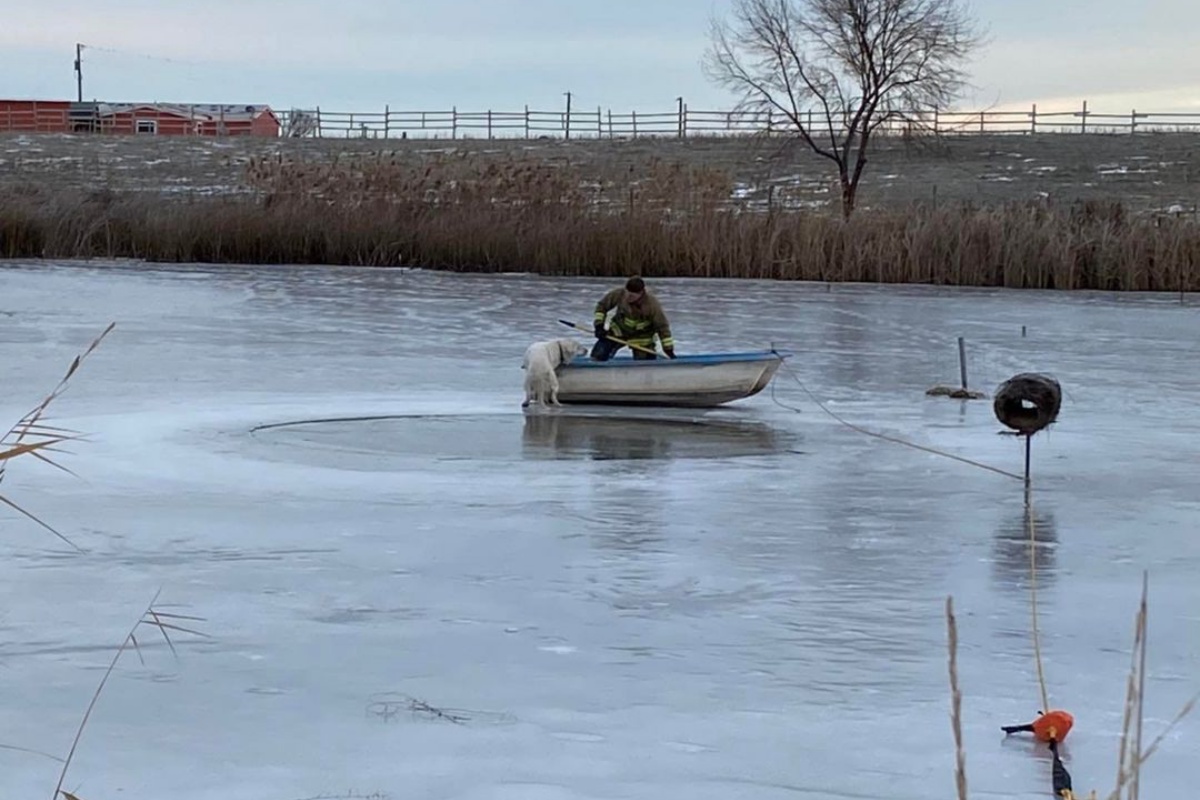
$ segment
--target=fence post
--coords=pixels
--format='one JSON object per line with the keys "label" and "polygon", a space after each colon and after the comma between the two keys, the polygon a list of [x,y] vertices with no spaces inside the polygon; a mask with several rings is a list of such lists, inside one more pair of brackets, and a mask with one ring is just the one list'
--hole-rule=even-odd
{"label": "fence post", "polygon": [[564,135],[566,140],[570,139],[571,107],[572,93],[568,91],[565,93],[566,97],[566,108],[564,120]]}
{"label": "fence post", "polygon": [[638,134],[637,129],[637,113],[635,109],[632,113],[632,136],[636,139]]}
{"label": "fence post", "polygon": [[527,141],[530,137],[530,113],[528,103],[524,107],[524,136]]}
{"label": "fence post", "polygon": [[933,110],[933,131],[936,136],[939,132],[939,109],[935,106]]}
{"label": "fence post", "polygon": [[384,130],[385,140],[389,138],[390,133],[390,104],[385,104],[384,119]]}
{"label": "fence post", "polygon": [[613,122],[611,107],[607,112],[608,124],[608,128],[609,138],[614,139]]}
{"label": "fence post", "polygon": [[458,124],[457,115],[457,110],[456,105],[452,107],[452,140],[455,140],[457,137],[457,128]]}
{"label": "fence post", "polygon": [[1086,130],[1086,122],[1088,114],[1088,103],[1085,99],[1082,104],[1081,119],[1081,128],[1080,132],[1085,134]]}
{"label": "fence post", "polygon": [[1036,134],[1037,130],[1037,104],[1033,102],[1031,113],[1031,127],[1030,134]]}
{"label": "fence post", "polygon": [[1133,134],[1135,133],[1137,124],[1137,113],[1135,109],[1131,111],[1131,116],[1130,133]]}
{"label": "fence post", "polygon": [[981,134],[985,132],[985,112],[981,110],[980,113],[980,132]]}
{"label": "fence post", "polygon": [[677,132],[678,138],[682,139],[685,138],[685,132],[684,101],[682,96],[677,98],[678,105],[677,120]]}
{"label": "fence post", "polygon": [[597,133],[598,139],[603,139],[603,123],[602,108],[598,104],[597,109]]}
{"label": "fence post", "polygon": [[316,120],[317,138],[323,138],[323,134],[320,108],[318,105],[315,110]]}
{"label": "fence post", "polygon": [[767,116],[766,131],[768,135],[772,133],[773,129],[773,110],[768,106],[767,112]]}

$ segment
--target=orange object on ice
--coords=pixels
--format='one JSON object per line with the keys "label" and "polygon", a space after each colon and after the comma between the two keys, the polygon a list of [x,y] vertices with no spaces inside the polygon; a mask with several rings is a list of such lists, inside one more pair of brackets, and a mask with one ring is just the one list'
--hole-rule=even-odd
{"label": "orange object on ice", "polygon": [[1064,741],[1073,725],[1073,716],[1064,710],[1052,710],[1040,716],[1032,723],[1034,736],[1039,740],[1046,742],[1053,740],[1060,742]]}
{"label": "orange object on ice", "polygon": [[1007,734],[1019,732],[1032,732],[1037,740],[1044,742],[1056,741],[1060,743],[1064,741],[1073,725],[1073,716],[1068,712],[1061,710],[1053,710],[1040,715],[1033,723],[1014,726],[1006,726],[1001,729]]}

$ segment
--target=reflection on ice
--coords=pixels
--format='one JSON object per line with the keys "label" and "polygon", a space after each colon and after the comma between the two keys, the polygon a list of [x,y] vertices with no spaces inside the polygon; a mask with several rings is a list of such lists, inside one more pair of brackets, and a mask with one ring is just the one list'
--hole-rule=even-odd
{"label": "reflection on ice", "polygon": [[1026,512],[1022,509],[1007,516],[997,529],[994,537],[993,558],[993,576],[999,588],[1028,590],[1030,582],[1030,552],[1033,548],[1039,588],[1052,586],[1058,575],[1057,563],[1058,537],[1057,523],[1053,511],[1043,511],[1035,503],[1032,518],[1032,525],[1035,538],[1032,542]]}
{"label": "reflection on ice", "polygon": [[681,419],[666,417],[641,418],[625,414],[603,415],[584,415],[568,412],[526,414],[523,432],[524,454],[526,458],[617,460],[719,458],[776,454],[787,448],[791,437],[765,423],[697,418]]}

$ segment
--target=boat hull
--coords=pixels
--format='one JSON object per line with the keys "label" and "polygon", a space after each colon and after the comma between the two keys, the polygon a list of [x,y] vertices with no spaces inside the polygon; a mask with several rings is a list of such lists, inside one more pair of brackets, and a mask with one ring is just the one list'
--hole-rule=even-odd
{"label": "boat hull", "polygon": [[639,360],[623,356],[602,363],[580,357],[560,367],[558,374],[559,387],[558,398],[564,404],[695,407],[712,407],[754,396],[766,388],[789,353],[774,351],[681,356],[675,359]]}

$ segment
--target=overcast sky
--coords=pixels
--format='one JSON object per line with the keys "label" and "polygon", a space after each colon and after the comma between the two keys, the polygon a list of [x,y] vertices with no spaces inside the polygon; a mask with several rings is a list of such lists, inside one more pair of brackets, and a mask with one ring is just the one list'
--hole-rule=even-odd
{"label": "overcast sky", "polygon": [[[450,109],[558,110],[570,90],[577,108],[670,111],[681,94],[694,109],[728,109],[732,99],[706,80],[700,68],[711,16],[726,13],[730,0],[102,0],[0,0],[0,98],[75,99],[74,43],[84,42],[84,99],[251,103],[351,111]],[[1093,110],[1200,110],[1200,50],[1193,41],[1200,24],[1200,0],[974,0],[969,7],[992,39],[970,67],[976,90],[962,100],[961,107],[1075,108],[1086,98]]]}

